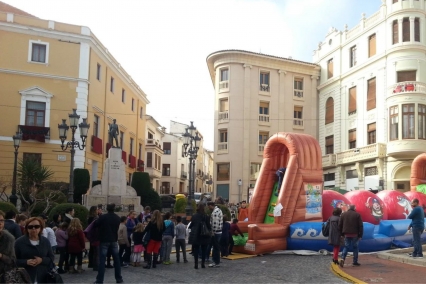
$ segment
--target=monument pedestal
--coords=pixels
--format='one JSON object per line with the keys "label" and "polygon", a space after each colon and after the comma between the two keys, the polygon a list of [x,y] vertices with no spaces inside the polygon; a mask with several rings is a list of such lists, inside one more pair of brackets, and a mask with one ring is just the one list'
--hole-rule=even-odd
{"label": "monument pedestal", "polygon": [[128,212],[132,210],[139,212],[141,212],[140,198],[133,187],[127,185],[125,168],[126,166],[122,159],[122,150],[119,148],[110,148],[108,157],[104,164],[104,169],[102,177],[102,183],[90,189],[84,198],[86,207],[97,206],[101,203],[106,209],[106,204],[111,203],[115,203],[117,210],[124,212]]}

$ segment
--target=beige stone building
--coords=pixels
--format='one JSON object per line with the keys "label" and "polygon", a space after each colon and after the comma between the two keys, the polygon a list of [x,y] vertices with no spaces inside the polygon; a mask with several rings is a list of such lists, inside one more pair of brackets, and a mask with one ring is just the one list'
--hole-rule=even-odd
{"label": "beige stone building", "polygon": [[309,134],[318,138],[317,115],[317,86],[321,68],[316,64],[309,63],[296,60],[239,50],[224,50],[210,54],[207,58],[207,64],[215,91],[214,177],[214,195],[228,198],[232,203],[247,199],[248,189],[253,188],[263,159],[263,151],[266,141],[276,132],[292,132]]}
{"label": "beige stone building", "polygon": [[[0,73],[1,91],[0,119],[3,123],[0,129],[0,180],[12,181],[14,158],[12,136],[18,131],[23,134],[23,140],[19,149],[19,159],[35,158],[41,163],[54,171],[53,181],[69,181],[70,165],[70,151],[61,152],[58,127],[64,118],[69,125],[68,116],[74,108],[82,118],[86,118],[90,126],[85,149],[76,151],[75,160],[75,168],[85,168],[89,170],[92,180],[100,180],[108,146],[108,124],[116,118],[120,133],[119,139],[123,152],[122,157],[126,164],[126,178],[130,181],[130,175],[137,170],[143,170],[142,166],[145,149],[145,116],[146,106],[149,102],[146,95],[126,71],[88,27],[67,24],[38,18],[0,2]],[[76,138],[81,144],[80,134],[77,128]],[[70,130],[67,141],[72,137]]]}

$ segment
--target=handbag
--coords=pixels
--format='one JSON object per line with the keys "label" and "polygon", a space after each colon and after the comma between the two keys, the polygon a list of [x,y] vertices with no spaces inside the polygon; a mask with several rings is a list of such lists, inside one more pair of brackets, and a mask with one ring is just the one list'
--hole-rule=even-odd
{"label": "handbag", "polygon": [[330,226],[330,222],[328,219],[328,221],[323,223],[322,226],[322,233],[324,237],[328,237],[329,236]]}
{"label": "handbag", "polygon": [[13,283],[32,283],[31,277],[25,269],[21,267],[17,267],[15,262],[12,263],[13,268],[7,271],[0,275],[0,283],[8,283],[6,284]]}
{"label": "handbag", "polygon": [[55,265],[53,261],[52,261],[49,267],[49,269],[46,276],[46,283],[64,283],[63,280],[58,271],[58,267]]}
{"label": "handbag", "polygon": [[150,231],[149,231],[145,232],[145,233],[142,239],[142,242],[145,247],[147,246],[150,240]]}
{"label": "handbag", "polygon": [[203,219],[200,223],[200,236],[210,236],[212,235],[211,231],[207,226],[205,221]]}

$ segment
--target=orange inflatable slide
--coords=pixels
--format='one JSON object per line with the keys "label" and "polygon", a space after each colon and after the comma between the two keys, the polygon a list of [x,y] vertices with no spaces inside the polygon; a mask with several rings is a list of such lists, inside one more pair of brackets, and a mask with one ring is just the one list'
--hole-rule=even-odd
{"label": "orange inflatable slide", "polygon": [[[239,222],[238,224],[242,231],[248,232],[248,240],[245,246],[237,248],[236,251],[249,254],[260,254],[287,249],[287,238],[290,224],[302,221],[315,221],[322,222],[322,193],[323,179],[321,150],[316,139],[310,135],[280,132],[270,137],[265,146],[264,153],[264,158],[249,206],[249,222]],[[276,171],[284,167],[286,171],[281,185],[279,188],[277,201],[275,205],[282,210],[276,210],[273,224],[263,224],[267,212],[274,185],[277,180]]]}
{"label": "orange inflatable slide", "polygon": [[426,153],[421,153],[423,154],[418,155],[413,161],[411,168],[411,172],[410,185],[412,193],[417,191],[417,186],[421,184],[426,184]]}

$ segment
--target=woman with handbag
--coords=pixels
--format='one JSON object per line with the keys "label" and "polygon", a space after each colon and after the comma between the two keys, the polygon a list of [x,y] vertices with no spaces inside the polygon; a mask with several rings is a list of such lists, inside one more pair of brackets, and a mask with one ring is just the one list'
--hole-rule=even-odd
{"label": "woman with handbag", "polygon": [[142,268],[150,269],[152,264],[152,268],[156,268],[156,264],[155,259],[156,261],[161,245],[162,241],[162,237],[165,227],[161,214],[157,209],[153,213],[150,221],[146,227],[143,233],[147,236],[149,236],[149,239],[147,247],[147,251],[149,259],[147,265]]}
{"label": "woman with handbag", "polygon": [[5,214],[3,211],[0,211],[0,275],[3,275],[7,271],[11,270],[14,266],[14,262],[16,261],[15,250],[14,251],[15,238],[6,230],[4,230]]}
{"label": "woman with handbag", "polygon": [[17,239],[15,243],[15,251],[17,260],[16,264],[20,267],[25,268],[31,278],[32,283],[51,283],[48,277],[49,277],[50,268],[54,262],[54,257],[50,243],[48,239],[42,236],[44,221],[37,217],[28,218],[25,228],[25,235]]}
{"label": "woman with handbag", "polygon": [[199,251],[201,248],[201,267],[205,269],[205,263],[207,247],[211,240],[211,233],[207,234],[211,231],[210,219],[205,212],[205,208],[204,204],[200,203],[199,202],[196,213],[192,216],[190,225],[189,227],[191,230],[189,237],[189,241],[192,245],[192,250],[194,258],[194,268],[198,270],[198,263]]}

